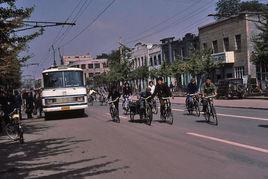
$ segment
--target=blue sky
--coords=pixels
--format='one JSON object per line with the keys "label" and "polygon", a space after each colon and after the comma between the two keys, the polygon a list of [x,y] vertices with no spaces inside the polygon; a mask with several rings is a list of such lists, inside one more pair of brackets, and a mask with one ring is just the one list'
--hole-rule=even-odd
{"label": "blue sky", "polygon": [[[118,47],[118,42],[121,36],[123,43],[127,43],[131,48],[137,41],[158,43],[161,38],[173,36],[177,38],[183,37],[188,32],[197,33],[198,27],[213,21],[213,18],[206,16],[214,11],[217,0],[116,0],[114,4],[89,28],[83,33],[70,43],[62,47],[61,50],[64,55],[77,55],[89,53],[94,56],[103,52],[108,52]],[[105,8],[112,0],[18,0],[17,7],[26,7],[35,6],[35,9],[30,20],[45,21],[57,21],[64,22],[80,1],[81,8],[84,2],[85,3],[81,11],[82,13],[77,20],[76,25],[69,29],[67,34],[66,32],[64,36],[58,35],[65,38],[54,44],[55,48],[64,45],[67,41],[71,39],[76,35],[96,17],[99,12]],[[49,53],[49,48],[53,43],[57,35],[63,33],[67,27],[55,27],[46,29],[43,35],[31,42],[28,53],[33,55],[32,60],[28,62],[40,63],[39,67],[33,66],[24,69],[24,75],[32,75],[39,78],[42,70],[48,67],[53,63],[51,50]],[[72,19],[80,8],[79,6],[74,12],[70,19]]]}

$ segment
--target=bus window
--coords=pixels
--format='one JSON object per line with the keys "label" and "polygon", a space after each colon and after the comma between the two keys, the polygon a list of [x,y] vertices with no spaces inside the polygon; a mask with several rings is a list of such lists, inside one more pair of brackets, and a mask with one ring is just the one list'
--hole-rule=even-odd
{"label": "bus window", "polygon": [[83,72],[79,71],[65,71],[64,74],[64,78],[65,86],[68,87],[78,87],[83,86],[84,82],[83,84]]}
{"label": "bus window", "polygon": [[61,72],[48,72],[50,73],[46,73],[43,75],[44,81],[44,88],[59,88],[64,87],[63,80],[63,73]]}

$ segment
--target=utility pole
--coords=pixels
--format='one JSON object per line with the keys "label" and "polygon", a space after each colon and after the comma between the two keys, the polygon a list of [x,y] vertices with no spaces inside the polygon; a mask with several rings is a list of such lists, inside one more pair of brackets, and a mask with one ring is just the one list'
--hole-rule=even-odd
{"label": "utility pole", "polygon": [[58,50],[61,62],[61,65],[64,65],[62,53],[61,55],[61,52],[59,47]]}
{"label": "utility pole", "polygon": [[54,59],[53,66],[56,67],[56,65],[57,67],[56,58],[55,54],[56,56],[55,52],[56,54],[55,50],[54,45],[52,45],[53,55],[53,61]]}

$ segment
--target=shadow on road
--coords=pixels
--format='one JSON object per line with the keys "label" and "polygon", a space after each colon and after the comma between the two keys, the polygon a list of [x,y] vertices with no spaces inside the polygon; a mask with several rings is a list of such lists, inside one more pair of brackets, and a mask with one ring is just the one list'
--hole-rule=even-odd
{"label": "shadow on road", "polygon": [[268,128],[268,125],[258,125],[258,127],[267,128]]}
{"label": "shadow on road", "polygon": [[[49,139],[27,141],[22,145],[16,142],[12,142],[7,140],[3,141],[0,141],[0,178],[3,179],[37,178],[82,178],[89,176],[105,174],[129,168],[128,166],[121,166],[118,164],[119,160],[110,159],[106,156],[91,156],[86,153],[84,158],[80,160],[74,160],[72,156],[74,151],[78,147],[80,143],[90,142],[92,140],[77,140],[74,138],[53,138]],[[26,126],[27,133],[36,133],[47,129],[50,126],[43,126],[39,124]],[[86,151],[81,151],[82,157]]]}

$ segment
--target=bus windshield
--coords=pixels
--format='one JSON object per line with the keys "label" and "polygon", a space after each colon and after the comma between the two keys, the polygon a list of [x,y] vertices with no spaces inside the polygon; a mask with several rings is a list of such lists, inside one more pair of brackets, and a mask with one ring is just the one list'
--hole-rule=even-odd
{"label": "bus windshield", "polygon": [[44,84],[44,88],[56,88],[73,87],[78,87],[83,86],[83,72],[81,71],[60,71],[58,72],[48,72],[43,74]]}

